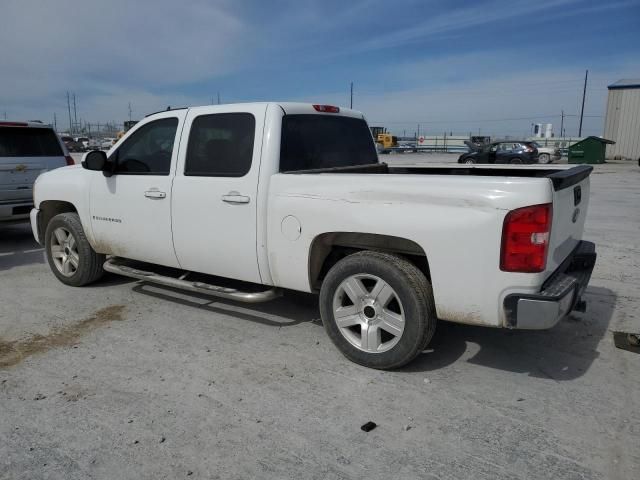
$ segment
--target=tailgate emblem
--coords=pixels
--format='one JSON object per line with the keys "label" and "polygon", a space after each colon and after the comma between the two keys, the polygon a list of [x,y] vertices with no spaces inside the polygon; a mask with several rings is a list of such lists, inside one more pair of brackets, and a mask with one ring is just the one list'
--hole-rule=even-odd
{"label": "tailgate emblem", "polygon": [[22,172],[26,170],[27,168],[27,166],[23,164],[22,164],[15,166],[15,171],[18,172]]}
{"label": "tailgate emblem", "polygon": [[577,206],[581,201],[581,186],[576,186],[578,187],[575,187],[573,192],[574,194],[574,206]]}
{"label": "tailgate emblem", "polygon": [[578,208],[576,208],[573,213],[572,218],[572,222],[575,224],[578,218],[580,213],[580,209]]}

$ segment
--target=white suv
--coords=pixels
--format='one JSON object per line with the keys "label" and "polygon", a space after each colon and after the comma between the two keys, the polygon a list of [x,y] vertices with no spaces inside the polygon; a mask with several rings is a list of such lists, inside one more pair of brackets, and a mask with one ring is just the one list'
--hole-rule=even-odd
{"label": "white suv", "polygon": [[38,122],[14,122],[0,121],[0,222],[14,220],[28,220],[30,211],[33,206],[32,192],[34,183],[39,174],[56,168],[75,164],[62,142],[51,127]]}

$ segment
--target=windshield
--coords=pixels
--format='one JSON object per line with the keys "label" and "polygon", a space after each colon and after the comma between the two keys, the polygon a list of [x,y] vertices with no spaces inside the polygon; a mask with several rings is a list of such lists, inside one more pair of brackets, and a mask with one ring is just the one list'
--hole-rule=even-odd
{"label": "windshield", "polygon": [[283,118],[280,162],[280,172],[377,164],[378,160],[376,151],[370,130],[364,120],[352,117],[307,114],[303,115],[286,115]]}

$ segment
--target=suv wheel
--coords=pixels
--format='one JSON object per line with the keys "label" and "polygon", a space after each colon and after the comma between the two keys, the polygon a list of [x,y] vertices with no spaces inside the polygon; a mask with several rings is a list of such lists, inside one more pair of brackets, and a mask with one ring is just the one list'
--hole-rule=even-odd
{"label": "suv wheel", "polygon": [[74,213],[64,213],[53,217],[47,226],[45,234],[45,249],[48,262],[53,273],[61,282],[71,286],[82,286],[93,282],[100,278],[104,272],[102,267],[105,261],[105,255],[96,253],[87,240],[78,215]]}
{"label": "suv wheel", "polygon": [[323,282],[320,294],[320,310],[324,326],[331,340],[346,357],[359,364],[376,369],[390,369],[397,368],[413,360],[427,345],[433,335],[437,321],[431,287],[423,273],[415,266],[403,258],[386,253],[366,251],[348,256],[336,264],[328,273]]}

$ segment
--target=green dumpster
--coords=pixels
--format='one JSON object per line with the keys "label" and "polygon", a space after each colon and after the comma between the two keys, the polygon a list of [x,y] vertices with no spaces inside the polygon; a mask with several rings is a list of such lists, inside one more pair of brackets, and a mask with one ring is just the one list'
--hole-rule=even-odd
{"label": "green dumpster", "polygon": [[594,136],[590,136],[570,146],[568,150],[568,162],[574,164],[599,164],[605,162],[606,146],[608,144],[614,144],[614,141]]}

